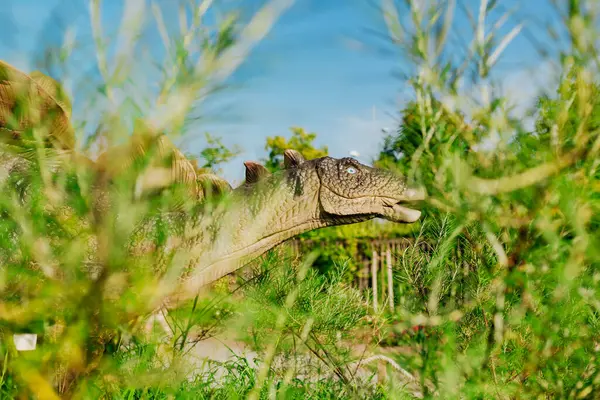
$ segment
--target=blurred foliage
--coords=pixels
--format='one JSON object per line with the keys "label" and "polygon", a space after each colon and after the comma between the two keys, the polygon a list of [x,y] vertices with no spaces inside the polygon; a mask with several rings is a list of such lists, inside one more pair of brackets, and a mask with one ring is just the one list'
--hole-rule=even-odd
{"label": "blurred foliage", "polygon": [[[157,99],[140,99],[132,89],[129,74],[137,62],[154,65],[127,43],[116,52],[112,52],[111,43],[101,33],[100,2],[92,1],[90,5],[91,24],[101,82],[91,97],[75,105],[83,109],[91,105],[100,120],[83,148],[108,155],[101,167],[132,165],[107,178],[102,169],[91,167],[90,154],[57,150],[42,141],[26,142],[23,138],[37,138],[48,133],[48,117],[17,113],[19,127],[10,120],[10,111],[30,110],[37,96],[18,96],[14,101],[4,95],[17,92],[2,69],[2,129],[3,136],[12,137],[16,127],[22,132],[16,141],[3,141],[0,153],[2,163],[1,186],[4,194],[0,203],[0,398],[102,398],[140,395],[135,389],[147,392],[154,388],[185,385],[193,368],[185,364],[185,355],[191,342],[212,335],[233,310],[226,300],[199,299],[192,304],[171,309],[166,317],[175,336],[166,339],[160,329],[146,330],[147,317],[168,297],[172,282],[155,267],[162,263],[160,250],[139,258],[129,254],[125,247],[135,228],[175,200],[179,210],[190,211],[195,199],[170,190],[135,200],[137,178],[158,152],[171,150],[166,135],[150,151],[140,140],[131,142],[132,128],[139,127],[140,115],[153,102],[159,110],[152,113],[152,130],[175,136],[192,117],[196,103],[211,93],[235,67],[240,54],[231,61],[231,48],[239,45],[239,37],[234,34],[240,31],[239,20],[229,18],[224,25],[198,30],[200,18],[206,10],[191,1],[192,19],[181,19],[180,38],[166,38],[167,54],[158,83]],[[207,135],[207,147],[201,154],[205,167],[213,168],[233,155],[218,139]],[[144,239],[162,249],[169,238],[169,223],[178,216],[167,215],[155,224]],[[266,4],[249,23],[268,29],[274,18],[286,8]],[[22,332],[38,334],[37,350],[18,352],[13,341],[13,334]],[[112,152],[119,143],[133,143],[135,155]],[[69,120],[59,128],[75,126],[79,137],[86,127]],[[262,35],[244,39],[245,48],[251,47]],[[179,52],[172,52],[171,41],[180,43]],[[136,39],[136,21],[132,21],[131,38]],[[70,59],[68,53],[52,62]],[[174,154],[161,154],[172,161]],[[154,14],[160,26],[160,15]],[[144,123],[151,120],[143,114]]]}
{"label": "blurred foliage", "polygon": [[[322,248],[330,252],[325,261],[312,253],[298,262],[287,259],[279,249],[253,262],[249,275],[232,290],[226,285],[165,316],[175,335],[166,341],[157,327],[148,333],[141,326],[163,288],[153,268],[154,259],[126,257],[121,246],[133,223],[156,210],[153,202],[132,203],[130,198],[114,193],[120,217],[93,214],[94,187],[92,177],[76,163],[65,164],[48,149],[37,147],[17,155],[9,145],[2,148],[2,165],[11,172],[3,175],[0,211],[0,398],[8,398],[394,398],[597,398],[600,391],[599,339],[600,317],[600,185],[599,80],[595,71],[598,17],[595,8],[576,0],[557,8],[569,43],[560,56],[562,73],[555,95],[539,98],[533,131],[512,115],[508,99],[489,89],[490,75],[513,31],[519,33],[517,22],[504,37],[497,30],[512,15],[499,11],[500,2],[486,2],[478,18],[467,18],[474,37],[463,54],[448,44],[453,25],[454,1],[404,2],[384,11],[394,46],[405,51],[414,70],[407,80],[415,96],[402,112],[402,127],[386,138],[377,164],[395,169],[427,188],[429,194],[423,222],[406,233],[416,244],[396,256],[393,272],[394,309],[383,303],[379,313],[372,311],[369,293],[359,293],[346,279],[352,268],[352,251],[359,239],[396,235],[395,227],[375,222],[316,231],[302,236],[311,250]],[[257,352],[257,360],[237,359],[199,371],[186,357],[196,342],[224,332],[247,341]],[[160,97],[169,100],[172,88],[191,90],[190,99],[205,96],[214,86],[206,85],[217,66],[198,73],[182,61],[192,52],[182,44],[179,71],[166,69]],[[415,388],[405,383],[407,375],[388,368],[388,380],[378,384],[363,382],[353,364],[366,348],[387,355],[414,377]],[[310,159],[328,150],[313,148],[314,135],[297,128],[290,140],[277,137],[267,143],[269,169],[280,168],[282,151],[291,146]],[[38,349],[33,352],[17,352],[10,337],[16,332],[39,333]],[[200,156],[211,168],[232,155],[216,138]],[[90,236],[99,238],[102,266],[89,265],[84,254]],[[107,114],[105,132],[116,135],[124,131],[118,106],[114,115]],[[156,123],[176,127],[190,115],[174,112]],[[228,40],[216,40],[206,49],[210,56],[223,54]],[[131,189],[134,179],[124,172],[120,188]],[[113,80],[108,79],[100,94],[110,98]],[[156,227],[158,241],[167,241],[160,223]],[[474,75],[473,82],[461,87],[458,83]],[[475,97],[468,108],[458,101]],[[209,38],[229,30],[227,23]],[[333,246],[341,238],[347,241],[346,247]]]}
{"label": "blurred foliage", "polygon": [[[438,165],[445,156],[447,151],[457,152],[467,154],[470,148],[466,139],[460,135],[458,131],[464,123],[463,115],[449,113],[437,99],[433,98],[428,113],[423,113],[418,102],[410,101],[401,112],[401,120],[397,132],[392,134],[387,134],[384,138],[383,145],[375,164],[380,167],[399,169],[405,174],[411,171],[412,163],[417,161],[421,151],[426,151],[428,156],[437,162],[432,165]],[[429,176],[429,181],[436,176]],[[435,119],[430,117],[434,115]]]}
{"label": "blurred foliage", "polygon": [[[535,123],[536,140],[532,142],[537,148],[542,147],[547,151],[560,146],[561,151],[571,150],[577,146],[578,130],[582,128],[592,132],[600,129],[600,85],[596,82],[585,79],[587,74],[580,68],[574,67],[568,73],[557,90],[556,97],[544,96],[539,99],[538,103],[539,115]],[[515,140],[515,144],[527,144],[526,138],[520,137]],[[519,162],[526,162],[523,158]]]}
{"label": "blurred foliage", "polygon": [[289,140],[282,136],[267,137],[266,141],[265,150],[269,153],[264,162],[265,167],[272,172],[274,172],[283,168],[283,154],[286,149],[293,149],[301,153],[307,159],[311,159],[320,158],[328,155],[328,150],[327,145],[317,149],[313,143],[317,137],[317,133],[312,133],[306,132],[302,127],[290,127],[292,133]]}
{"label": "blurred foliage", "polygon": [[[475,53],[464,63],[478,69],[477,80],[462,89],[481,95],[472,105],[467,119],[455,103],[467,98],[453,79],[461,70],[434,57],[444,53],[445,37],[421,22],[439,23],[442,33],[448,22],[438,17],[452,11],[444,1],[423,10],[410,1],[404,7],[414,14],[397,46],[405,46],[416,69],[428,70],[410,81],[416,99],[402,111],[402,128],[386,138],[378,163],[404,171],[428,189],[429,197],[422,229],[413,237],[430,244],[428,252],[412,249],[401,256],[394,274],[396,309],[385,313],[388,323],[381,336],[382,343],[409,349],[398,358],[419,374],[423,392],[451,397],[484,398],[595,398],[599,389],[597,327],[598,323],[599,235],[597,217],[600,210],[598,149],[600,141],[597,121],[600,116],[597,77],[591,65],[584,66],[582,54],[596,54],[593,46],[580,38],[591,33],[598,16],[578,2],[571,2],[564,16],[573,46],[561,58],[562,75],[555,96],[542,96],[531,114],[537,116],[533,131],[526,129],[522,121],[511,116],[508,99],[487,91],[493,47]],[[501,41],[493,30],[473,42],[475,46]],[[396,20],[389,29],[400,38],[400,23]],[[490,3],[484,14],[491,16],[498,3]],[[481,31],[477,21],[473,21],[473,32]]]}
{"label": "blurred foliage", "polygon": [[[209,169],[218,171],[218,165],[226,163],[240,154],[241,150],[238,145],[231,148],[226,147],[222,142],[220,138],[212,136],[208,133],[205,133],[206,144],[200,152],[198,156],[191,154],[186,154],[186,156],[194,165],[196,169],[200,170]],[[198,159],[202,160],[200,165]]]}

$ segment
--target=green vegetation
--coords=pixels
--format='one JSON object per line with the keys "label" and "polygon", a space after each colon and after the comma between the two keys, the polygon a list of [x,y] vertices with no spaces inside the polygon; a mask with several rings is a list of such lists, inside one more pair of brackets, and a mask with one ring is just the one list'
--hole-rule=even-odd
{"label": "green vegetation", "polygon": [[307,159],[313,159],[323,157],[328,155],[328,149],[326,145],[320,148],[315,148],[313,143],[317,136],[317,133],[309,133],[300,127],[294,127],[290,129],[293,135],[288,139],[282,136],[268,137],[266,142],[265,149],[268,153],[268,157],[263,160],[265,166],[269,171],[274,172],[283,168],[283,154],[286,149],[293,149],[301,153]]}
{"label": "green vegetation", "polygon": [[[473,38],[467,58],[457,63],[451,42],[454,2],[400,2],[397,8],[384,1],[386,19],[393,42],[415,70],[408,80],[415,98],[403,107],[399,129],[386,138],[375,164],[398,170],[428,189],[423,221],[407,230],[376,222],[319,230],[299,237],[306,244],[299,259],[291,258],[283,247],[272,250],[239,273],[224,279],[197,299],[169,311],[165,318],[173,334],[166,338],[159,325],[145,330],[150,305],[164,301],[170,285],[153,272],[154,257],[126,257],[121,245],[135,223],[179,196],[174,188],[136,201],[127,196],[135,185],[134,172],[119,177],[118,189],[111,193],[121,217],[94,214],[95,191],[91,179],[79,163],[64,160],[44,139],[44,126],[28,127],[21,141],[2,143],[2,167],[11,171],[2,177],[0,232],[0,399],[24,398],[123,399],[252,399],[457,398],[482,399],[597,398],[600,391],[600,124],[600,82],[595,71],[598,9],[574,0],[558,10],[564,18],[568,44],[560,56],[561,75],[554,94],[541,97],[535,105],[533,131],[512,115],[508,99],[488,89],[499,54],[512,35],[500,37],[493,25],[504,18],[498,2],[484,2],[480,17],[472,19]],[[154,126],[175,137],[195,118],[195,101],[217,89],[236,64],[226,51],[261,39],[254,31],[244,31],[235,18],[227,18],[203,37],[191,39],[185,33],[197,32],[201,15],[195,15],[179,36],[173,38],[156,104],[179,104],[153,120]],[[393,310],[386,303],[375,313],[369,293],[353,286],[358,242],[400,236],[411,238],[414,244],[393,258]],[[110,145],[130,135],[129,103],[105,109],[102,125],[88,139],[85,149]],[[293,147],[308,158],[327,154],[327,147],[314,148],[315,134],[293,127],[291,138],[268,138],[266,166],[271,170],[279,169],[284,148]],[[245,343],[256,355],[200,364],[189,357],[203,342],[215,337]],[[241,150],[228,148],[208,134],[205,150],[199,153],[195,167],[215,170]],[[97,92],[103,100],[112,101],[126,71],[103,64],[104,49],[97,47],[104,81]],[[17,352],[11,335],[21,332],[38,333],[37,351]],[[88,237],[96,236],[103,265],[89,265],[84,257]],[[260,26],[269,26],[268,3],[253,19]],[[473,107],[456,106],[475,91],[481,94]],[[201,50],[205,61],[197,69],[192,55]],[[159,225],[155,239],[162,245],[168,238]],[[459,84],[473,74],[477,78],[466,87]],[[373,353],[388,357],[373,361]]]}
{"label": "green vegetation", "polygon": [[[190,159],[197,169],[206,170],[215,170],[222,164],[227,162],[241,153],[241,149],[237,146],[233,149],[227,148],[222,142],[220,138],[212,136],[208,133],[205,134],[206,142],[206,147],[200,152],[199,157],[192,155],[186,155],[188,159]],[[198,165],[198,159],[202,160],[202,164]]]}

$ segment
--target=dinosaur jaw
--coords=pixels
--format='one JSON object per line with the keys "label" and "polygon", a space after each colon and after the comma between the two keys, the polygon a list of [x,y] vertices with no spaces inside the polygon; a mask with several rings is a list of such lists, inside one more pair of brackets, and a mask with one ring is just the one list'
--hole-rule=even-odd
{"label": "dinosaur jaw", "polygon": [[419,220],[421,215],[421,211],[417,210],[407,207],[401,203],[396,203],[392,204],[384,204],[383,212],[382,213],[382,217],[393,222],[402,223],[413,223]]}
{"label": "dinosaur jaw", "polygon": [[383,202],[383,208],[382,217],[391,221],[401,223],[413,223],[419,220],[422,212],[411,207],[421,202],[425,199],[425,190],[409,189],[400,197],[398,198],[388,198],[386,197],[382,198]]}

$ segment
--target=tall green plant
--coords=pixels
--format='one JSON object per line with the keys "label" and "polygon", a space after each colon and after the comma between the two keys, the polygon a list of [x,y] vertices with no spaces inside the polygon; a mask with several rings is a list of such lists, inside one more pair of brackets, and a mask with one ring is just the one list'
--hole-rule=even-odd
{"label": "tall green plant", "polygon": [[[397,7],[390,1],[386,5],[386,20],[394,41],[408,58],[414,74],[409,81],[416,99],[406,108],[400,133],[387,141],[380,161],[398,164],[427,187],[429,208],[426,222],[437,239],[429,256],[401,259],[395,274],[399,291],[396,334],[417,323],[427,328],[409,340],[415,351],[403,360],[418,370],[423,391],[453,396],[486,397],[586,397],[598,390],[595,358],[590,358],[596,347],[597,310],[595,306],[599,293],[592,283],[599,270],[597,218],[598,208],[598,106],[592,60],[598,52],[594,44],[583,39],[596,32],[598,17],[596,9],[581,2],[570,2],[566,9],[559,8],[570,42],[561,56],[562,75],[556,98],[544,98],[538,103],[536,131],[528,132],[520,121],[511,116],[508,100],[493,90],[494,67],[504,50],[523,27],[517,20],[507,36],[499,38],[496,28],[512,19],[499,11],[499,3],[482,1],[477,16],[463,14],[472,24],[472,40],[461,65],[451,55],[458,50],[449,41],[455,27],[455,3],[451,1],[423,3],[412,1]],[[466,82],[466,70],[476,71],[475,79],[462,87],[456,83]],[[468,119],[461,115],[459,104],[469,104]],[[448,230],[442,228],[448,212],[454,222]],[[397,15],[411,15],[402,21]]]}

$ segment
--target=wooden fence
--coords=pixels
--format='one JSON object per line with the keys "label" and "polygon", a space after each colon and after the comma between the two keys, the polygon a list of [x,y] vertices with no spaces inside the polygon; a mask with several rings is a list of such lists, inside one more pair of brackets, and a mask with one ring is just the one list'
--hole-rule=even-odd
{"label": "wooden fence", "polygon": [[[414,240],[406,238],[394,238],[390,239],[364,239],[354,243],[355,249],[353,257],[359,268],[352,283],[362,292],[370,291],[370,296],[366,296],[372,304],[374,310],[378,311],[386,302],[392,311],[394,307],[394,294],[393,271],[394,265],[398,265],[398,260],[408,248],[415,245]],[[292,239],[286,243],[295,257],[299,257],[309,249],[314,249],[321,244],[317,241]],[[327,246],[347,246],[349,241],[343,240],[328,242]],[[425,242],[418,244],[420,250],[428,253],[429,247]]]}

